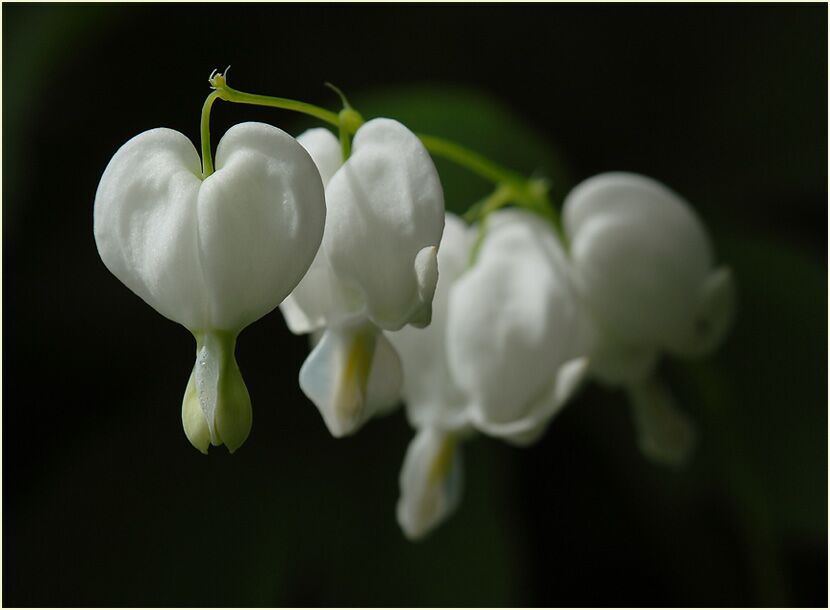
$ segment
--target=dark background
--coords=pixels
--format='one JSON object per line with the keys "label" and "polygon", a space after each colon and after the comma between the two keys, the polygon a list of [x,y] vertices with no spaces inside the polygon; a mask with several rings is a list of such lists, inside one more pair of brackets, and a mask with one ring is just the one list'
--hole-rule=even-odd
{"label": "dark background", "polygon": [[[3,605],[619,605],[827,605],[827,7],[823,5],[144,5],[3,5]],[[122,142],[151,127],[170,126],[196,140],[209,71],[228,65],[233,87],[338,107],[323,81],[338,83],[364,115],[400,117],[415,129],[452,137],[517,170],[552,175],[557,203],[570,185],[601,170],[623,169],[655,176],[692,201],[712,233],[720,259],[733,266],[740,291],[740,312],[730,338],[716,357],[700,363],[666,362],[661,371],[699,426],[699,448],[689,468],[677,472],[651,464],[638,454],[624,396],[591,385],[559,416],[538,446],[522,451],[483,437],[465,445],[466,489],[462,506],[454,517],[421,544],[405,542],[394,519],[398,471],[411,433],[401,413],[372,422],[354,438],[334,441],[296,384],[297,372],[307,352],[307,338],[291,336],[278,313],[267,316],[241,335],[237,355],[254,403],[254,427],[248,442],[232,457],[222,447],[205,457],[190,446],[181,429],[179,405],[195,353],[189,333],[156,313],[110,275],[98,257],[92,233],[93,194],[105,165]],[[218,103],[213,112],[214,142],[234,122],[263,119],[296,133],[311,123],[284,112]],[[450,210],[462,211],[488,190],[486,183],[439,162]]]}

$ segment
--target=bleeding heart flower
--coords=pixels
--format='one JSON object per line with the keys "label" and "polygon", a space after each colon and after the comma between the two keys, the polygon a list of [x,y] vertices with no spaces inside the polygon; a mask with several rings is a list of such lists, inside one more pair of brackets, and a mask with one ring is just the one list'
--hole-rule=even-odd
{"label": "bleeding heart flower", "polygon": [[380,331],[401,329],[404,325],[424,326],[429,323],[437,276],[437,251],[444,225],[444,202],[440,182],[432,160],[418,138],[400,123],[387,119],[375,119],[363,124],[354,137],[351,157],[340,165],[340,145],[331,133],[320,128],[302,134],[298,139],[312,155],[326,184],[327,219],[322,246],[306,277],[280,307],[292,332],[305,333],[326,329],[300,371],[300,387],[319,409],[330,432],[337,437],[352,433],[373,415],[397,404],[401,382],[400,362],[394,349]]}
{"label": "bleeding heart flower", "polygon": [[714,266],[713,250],[703,224],[683,199],[663,185],[647,177],[628,173],[607,173],[590,178],[573,189],[564,202],[564,218],[579,295],[592,315],[596,332],[592,352],[592,373],[603,383],[626,386],[633,401],[642,446],[647,453],[663,461],[680,462],[689,454],[694,436],[691,423],[674,405],[668,393],[651,377],[661,351],[684,357],[702,356],[714,350],[723,340],[735,312],[735,289],[730,269]]}
{"label": "bleeding heart flower", "polygon": [[587,368],[587,324],[581,316],[570,279],[567,261],[550,227],[535,215],[517,210],[498,211],[489,217],[486,237],[471,268],[470,261],[478,227],[467,228],[460,219],[448,213],[439,255],[439,279],[434,301],[432,325],[424,329],[406,328],[387,335],[402,357],[404,373],[403,395],[410,422],[418,431],[407,452],[400,480],[401,490],[397,515],[406,536],[419,539],[449,516],[461,496],[461,469],[459,441],[476,431],[522,445],[535,441],[578,386]]}
{"label": "bleeding heart flower", "polygon": [[132,138],[117,151],[104,172],[95,197],[94,232],[99,254],[110,271],[158,312],[188,328],[197,340],[197,359],[183,398],[182,417],[186,434],[193,445],[206,454],[209,445],[225,444],[232,452],[246,440],[251,424],[250,399],[234,356],[236,336],[245,327],[275,308],[296,285],[311,263],[321,241],[325,217],[324,191],[319,174],[307,151],[285,132],[262,123],[245,123],[232,127],[217,145],[215,173],[203,179],[200,158],[192,143],[181,133],[160,127]]}

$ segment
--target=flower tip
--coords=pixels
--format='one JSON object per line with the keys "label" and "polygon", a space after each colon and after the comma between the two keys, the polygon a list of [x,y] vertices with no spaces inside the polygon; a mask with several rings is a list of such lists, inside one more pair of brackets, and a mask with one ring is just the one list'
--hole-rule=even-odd
{"label": "flower tip", "polygon": [[201,408],[196,389],[195,374],[192,373],[189,380],[182,403],[182,422],[185,434],[192,445],[203,454],[207,455],[210,444],[210,434],[204,414]]}
{"label": "flower tip", "polygon": [[201,452],[207,454],[210,445],[218,446],[224,444],[232,454],[244,443],[250,432],[252,420],[252,411],[250,397],[234,357],[235,335],[216,332],[197,335],[197,359],[186,389],[182,405],[182,420],[184,431],[191,444]]}
{"label": "flower tip", "polygon": [[368,382],[378,334],[367,327],[342,332],[326,331],[322,339],[309,356],[301,368],[299,378],[301,389],[319,410],[330,433],[336,438],[347,436],[359,429],[366,419],[366,399]]}
{"label": "flower tip", "polygon": [[652,377],[645,382],[635,385],[628,390],[633,409],[635,424],[637,429],[638,445],[642,453],[651,460],[669,467],[680,468],[686,465],[691,457],[696,443],[696,427],[690,418],[677,407],[673,397],[664,386]]}
{"label": "flower tip", "polygon": [[410,319],[408,323],[418,328],[423,328],[431,324],[432,312],[432,304],[438,280],[438,246],[428,246],[418,251],[414,261],[414,269],[417,285],[419,306]]}
{"label": "flower tip", "polygon": [[223,74],[214,69],[210,75],[208,81],[212,89],[220,89],[226,86],[226,78],[227,72],[230,67],[229,65]]}
{"label": "flower tip", "polygon": [[461,464],[457,438],[451,434],[427,428],[420,430],[408,447],[399,481],[400,491],[396,514],[398,522],[405,536],[412,542],[422,539],[448,518],[457,507],[461,493]]}

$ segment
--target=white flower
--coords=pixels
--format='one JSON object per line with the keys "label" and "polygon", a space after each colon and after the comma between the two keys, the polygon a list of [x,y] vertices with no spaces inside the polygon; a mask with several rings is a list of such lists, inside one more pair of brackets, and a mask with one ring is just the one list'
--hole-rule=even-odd
{"label": "white flower", "polygon": [[461,454],[458,448],[458,439],[454,434],[435,428],[424,428],[419,430],[407,450],[399,480],[401,494],[397,506],[397,519],[406,536],[412,540],[420,539],[449,516],[457,507],[460,501],[463,485],[462,479],[463,475]]}
{"label": "white flower", "polygon": [[400,360],[380,330],[397,330],[408,324],[423,326],[429,323],[437,275],[437,249],[443,229],[444,209],[442,188],[432,160],[418,138],[402,125],[390,119],[376,119],[363,124],[354,137],[351,157],[340,166],[340,145],[330,132],[320,129],[304,133],[298,139],[314,159],[326,184],[327,219],[322,246],[307,275],[281,307],[289,327],[295,334],[326,330],[300,370],[300,386],[320,411],[332,435],[339,437],[353,432],[378,411],[396,404],[401,382]]}
{"label": "white flower", "polygon": [[446,330],[450,289],[458,278],[468,267],[471,249],[475,240],[476,229],[468,229],[464,222],[448,212],[438,255],[439,278],[433,301],[432,324],[422,329],[408,327],[386,334],[400,355],[404,372],[402,394],[405,400],[408,419],[418,432],[408,447],[400,477],[400,495],[397,507],[398,522],[408,538],[413,540],[421,538],[451,515],[458,505],[462,492],[462,468],[459,441],[471,431],[466,398],[454,382],[447,363]]}
{"label": "white flower", "polygon": [[446,337],[449,366],[455,382],[465,395],[472,424],[480,431],[519,444],[529,444],[541,435],[550,419],[562,407],[578,386],[587,368],[587,325],[575,295],[566,257],[550,226],[541,218],[524,210],[510,209],[497,212],[489,217],[486,237],[473,267],[459,278],[451,290]]}
{"label": "white flower", "polygon": [[439,255],[439,279],[434,301],[432,325],[424,329],[406,329],[387,334],[401,355],[405,375],[403,391],[408,418],[418,431],[407,452],[400,481],[401,491],[397,512],[400,525],[409,538],[420,538],[450,515],[461,495],[461,470],[459,441],[475,430],[519,444],[528,444],[539,437],[550,420],[572,394],[587,371],[585,325],[577,306],[563,253],[549,226],[536,216],[520,210],[506,210],[490,215],[487,234],[474,265],[468,269],[478,228],[466,228],[461,220],[448,213]]}
{"label": "white flower", "polygon": [[217,145],[215,173],[202,180],[201,159],[191,142],[179,132],[161,128],[143,132],[119,148],[102,176],[95,198],[94,231],[99,253],[107,268],[134,292],[164,316],[187,327],[197,339],[197,360],[186,389],[182,410],[184,429],[191,443],[205,453],[209,445],[225,444],[232,452],[243,443],[251,427],[250,399],[234,358],[236,336],[243,328],[275,308],[303,276],[320,244],[325,220],[324,190],[316,167],[307,152],[285,132],[262,123],[245,123],[232,127]]}
{"label": "white flower", "polygon": [[[663,185],[646,177],[625,173],[606,173],[588,179],[571,191],[564,204],[564,221],[581,295],[594,315],[605,341],[621,351],[637,353],[650,364],[659,352],[664,350],[680,356],[700,355],[713,350],[723,338],[731,320],[734,306],[734,289],[730,271],[723,267],[713,269],[713,254],[711,244],[703,226],[687,203]],[[644,365],[641,371],[616,370],[618,362],[609,355],[607,377],[611,380],[645,378],[651,368]]]}
{"label": "white flower", "polygon": [[596,332],[592,358],[592,373],[604,383],[626,386],[633,400],[642,444],[650,454],[676,463],[687,455],[693,440],[691,424],[674,406],[667,393],[651,377],[660,352],[689,357],[710,353],[722,340],[733,318],[735,294],[731,271],[724,267],[715,268],[712,247],[703,225],[685,201],[663,185],[647,177],[626,173],[607,173],[590,178],[573,189],[564,202],[564,220],[579,292],[594,319]]}
{"label": "white flower", "polygon": [[450,371],[447,352],[447,330],[450,295],[453,287],[458,279],[467,269],[470,263],[471,250],[476,238],[477,228],[470,228],[457,216],[447,213],[438,256],[439,277],[433,301],[432,321],[429,326],[422,328],[405,327],[399,331],[385,334],[399,353],[404,372],[402,395],[406,403],[406,414],[411,424],[417,428],[436,426],[448,430],[459,430],[469,426],[468,399],[456,383]]}

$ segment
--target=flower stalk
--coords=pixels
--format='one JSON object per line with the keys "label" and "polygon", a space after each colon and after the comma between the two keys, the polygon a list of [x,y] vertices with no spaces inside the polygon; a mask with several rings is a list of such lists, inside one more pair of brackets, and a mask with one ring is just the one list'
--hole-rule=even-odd
{"label": "flower stalk", "polygon": [[[497,207],[513,203],[543,217],[551,224],[558,235],[563,236],[560,217],[548,197],[548,183],[543,180],[526,178],[520,174],[504,167],[461,145],[440,137],[418,133],[418,137],[430,154],[446,159],[461,166],[491,182],[510,196]],[[216,98],[231,102],[275,108],[297,112],[316,118],[338,129],[343,160],[347,160],[351,152],[350,138],[365,122],[361,115],[352,108],[342,91],[330,84],[325,84],[337,93],[344,105],[343,111],[336,113],[312,104],[285,98],[254,94],[237,90],[227,85],[226,70],[224,74],[214,71],[208,81],[214,90],[206,99],[202,111],[201,128],[203,167],[203,178],[214,172],[210,143],[209,120],[211,108]],[[469,211],[464,217],[470,222],[482,220],[483,216],[471,215]],[[491,209],[481,209],[482,213],[491,213]]]}

